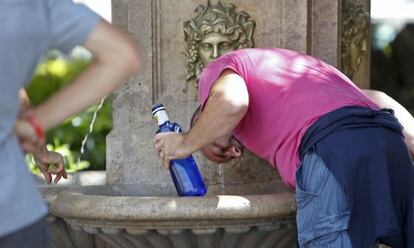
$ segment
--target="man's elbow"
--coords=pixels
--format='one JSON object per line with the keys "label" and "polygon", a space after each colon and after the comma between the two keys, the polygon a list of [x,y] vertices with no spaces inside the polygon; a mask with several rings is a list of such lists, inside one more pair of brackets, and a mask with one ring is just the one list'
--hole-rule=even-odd
{"label": "man's elbow", "polygon": [[226,102],[229,107],[230,112],[234,115],[242,115],[242,116],[247,112],[249,105],[249,98],[248,94],[246,89],[246,91],[239,91],[228,94],[224,97]]}
{"label": "man's elbow", "polygon": [[227,101],[227,103],[223,104],[223,106],[227,106],[226,111],[228,115],[239,116],[244,116],[248,109],[248,102],[244,101]]}
{"label": "man's elbow", "polygon": [[95,62],[102,65],[111,70],[115,70],[125,76],[130,76],[135,74],[140,70],[141,62],[140,54],[137,42],[127,33],[120,28],[103,21],[94,29],[94,30],[84,45],[93,55]]}
{"label": "man's elbow", "polygon": [[231,116],[240,115],[246,113],[249,105],[249,101],[248,96],[247,94],[243,95],[238,94],[234,94],[233,92],[218,90],[211,90],[208,102],[214,102],[214,105],[219,106],[226,114],[227,115],[233,115]]}

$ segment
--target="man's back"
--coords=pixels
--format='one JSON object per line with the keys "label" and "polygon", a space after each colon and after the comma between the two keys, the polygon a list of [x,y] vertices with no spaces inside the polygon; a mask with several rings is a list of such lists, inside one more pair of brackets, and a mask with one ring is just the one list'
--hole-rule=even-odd
{"label": "man's back", "polygon": [[298,148],[302,138],[308,127],[324,114],[345,106],[362,106],[377,108],[349,79],[333,67],[310,56],[283,49],[242,49],[225,55],[207,65],[201,76],[199,85],[200,101],[204,104],[209,94],[210,88],[224,69],[232,69],[244,79],[249,93],[249,109],[234,131],[234,136],[249,149],[278,168],[283,180],[291,186],[295,186],[295,172],[299,161],[298,156]]}

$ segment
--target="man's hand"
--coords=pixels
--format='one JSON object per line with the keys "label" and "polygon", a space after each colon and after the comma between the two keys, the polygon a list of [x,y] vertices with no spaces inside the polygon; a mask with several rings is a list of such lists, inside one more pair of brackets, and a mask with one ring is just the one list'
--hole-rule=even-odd
{"label": "man's hand", "polygon": [[184,145],[184,138],[183,134],[171,132],[166,133],[160,133],[155,136],[155,143],[154,145],[158,152],[159,157],[163,162],[165,169],[168,169],[170,165],[170,160],[177,159],[181,159],[186,157],[191,154],[191,150]]}
{"label": "man's hand", "polygon": [[50,184],[52,180],[52,175],[56,175],[54,181],[55,184],[60,180],[62,176],[67,180],[67,175],[65,170],[64,165],[63,157],[59,153],[47,150],[45,146],[43,148],[32,153],[36,164],[42,173],[47,183]]}

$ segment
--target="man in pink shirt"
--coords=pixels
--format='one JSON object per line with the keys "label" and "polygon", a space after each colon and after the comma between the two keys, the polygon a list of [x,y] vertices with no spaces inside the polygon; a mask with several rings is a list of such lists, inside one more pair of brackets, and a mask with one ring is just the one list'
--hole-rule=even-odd
{"label": "man in pink shirt", "polygon": [[[323,191],[321,184],[328,188],[327,195],[339,195],[336,203],[324,206],[332,212],[343,212],[344,216],[333,229],[338,232],[333,232],[331,227],[316,233],[308,228],[304,216],[311,215],[311,211],[298,208],[297,219],[299,233],[298,238],[300,247],[306,247],[330,245],[334,247],[350,247],[351,245],[347,232],[349,217],[349,210],[346,204],[344,192],[316,153],[309,152],[300,163],[299,150],[303,138],[307,130],[320,118],[339,109],[351,106],[377,111],[385,107],[394,109],[396,116],[405,128],[404,133],[407,146],[414,154],[414,121],[411,115],[400,105],[384,94],[378,92],[358,89],[350,80],[335,68],[313,57],[284,49],[241,49],[222,56],[207,65],[200,76],[199,87],[200,111],[195,113],[194,124],[190,131],[184,134],[166,133],[158,134],[155,139],[155,145],[166,168],[171,159],[183,158],[200,149],[208,159],[217,162],[225,162],[235,157],[241,156],[241,144],[260,157],[266,159],[270,164],[278,169],[282,179],[288,186],[295,187],[297,180],[301,182],[299,189],[312,188],[317,191]],[[315,173],[326,175],[324,179],[327,183],[315,182]],[[301,164],[305,168],[298,179],[297,171]],[[318,172],[308,169],[319,167]],[[321,195],[321,199],[326,201],[327,196]],[[320,243],[321,240],[328,240],[328,243]],[[297,202],[298,206],[302,206],[302,202]],[[320,220],[312,219],[315,223]],[[329,235],[337,237],[332,239]]]}

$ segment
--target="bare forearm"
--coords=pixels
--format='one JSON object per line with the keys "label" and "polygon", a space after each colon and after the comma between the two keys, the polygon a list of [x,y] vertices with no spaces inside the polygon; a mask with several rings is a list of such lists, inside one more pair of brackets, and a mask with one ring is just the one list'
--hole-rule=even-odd
{"label": "bare forearm", "polygon": [[403,133],[405,137],[405,141],[411,153],[414,154],[414,117],[400,104],[392,98],[382,92],[371,90],[363,90],[370,98],[373,101],[382,108],[388,108],[393,109],[396,117],[399,121],[403,127]]}
{"label": "bare forearm", "polygon": [[107,95],[122,84],[121,83],[127,79],[127,75],[123,72],[122,68],[116,69],[117,65],[104,64],[99,62],[92,62],[87,69],[76,78],[73,82],[63,89],[58,92],[32,111],[46,131],[47,130],[55,126],[69,116],[78,113]]}
{"label": "bare forearm", "polygon": [[128,77],[134,74],[139,70],[140,62],[137,44],[124,32],[119,28],[115,27],[104,21],[100,22],[90,35],[84,45],[93,54],[93,61],[73,82],[40,105],[34,109],[33,113],[45,130],[52,128],[69,116],[79,112],[106,96],[125,82]]}

